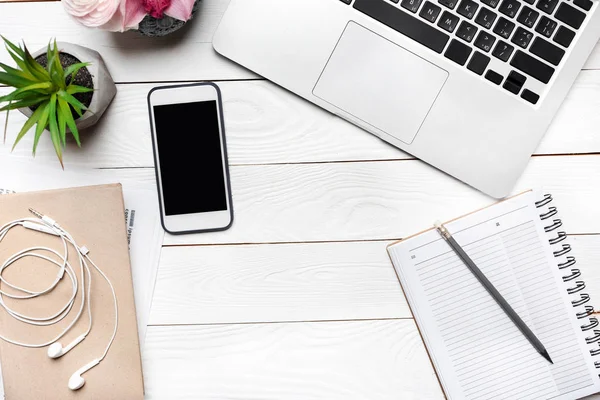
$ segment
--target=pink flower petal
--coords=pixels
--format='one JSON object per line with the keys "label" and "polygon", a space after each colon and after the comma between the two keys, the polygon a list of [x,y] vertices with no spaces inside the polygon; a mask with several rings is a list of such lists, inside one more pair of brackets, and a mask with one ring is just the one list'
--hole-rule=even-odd
{"label": "pink flower petal", "polygon": [[167,15],[182,21],[186,21],[190,19],[192,12],[193,6],[196,0],[172,0],[171,5],[163,12]]}
{"label": "pink flower petal", "polygon": [[109,31],[123,32],[132,29],[137,29],[139,24],[146,14],[142,0],[122,0],[119,8],[110,21],[100,28]]}

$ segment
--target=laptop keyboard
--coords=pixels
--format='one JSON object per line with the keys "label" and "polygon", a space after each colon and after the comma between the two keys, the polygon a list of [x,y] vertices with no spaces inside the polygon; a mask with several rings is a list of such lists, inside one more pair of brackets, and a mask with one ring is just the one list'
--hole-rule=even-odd
{"label": "laptop keyboard", "polygon": [[[537,104],[541,94],[525,88],[527,79],[534,79],[544,84],[548,84],[559,66],[593,4],[590,0],[389,0],[339,0],[344,3],[436,52],[496,85],[532,104]],[[492,58],[507,64],[510,72],[505,76],[493,69]]]}

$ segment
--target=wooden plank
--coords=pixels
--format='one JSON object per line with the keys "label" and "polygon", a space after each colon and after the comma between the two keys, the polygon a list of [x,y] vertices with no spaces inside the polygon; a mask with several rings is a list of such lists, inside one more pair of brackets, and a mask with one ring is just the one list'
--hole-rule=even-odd
{"label": "wooden plank", "polygon": [[[375,239],[384,240],[404,237],[429,226],[435,219],[448,220],[494,202],[494,200],[458,181],[418,161],[383,161],[375,162],[291,165],[243,166],[231,168],[235,222],[229,231],[165,237],[165,244],[197,244],[332,241]],[[562,216],[569,221],[572,233],[596,233],[599,229],[600,211],[593,200],[600,197],[600,156],[558,156],[533,158],[513,192],[519,192],[534,187],[553,193],[560,200]]]}
{"label": "wooden plank", "polygon": [[[382,161],[376,162],[245,166],[231,167],[235,223],[229,231],[177,236],[166,235],[165,244],[212,244],[339,241],[374,239],[387,240],[404,237],[428,226],[436,219],[447,220],[496,201],[419,161]],[[600,156],[559,156],[534,158],[513,192],[517,192],[534,187],[553,193],[557,198],[563,218],[570,223],[570,233],[599,233],[600,212],[595,201],[600,195]],[[124,179],[133,179],[154,182],[153,168],[117,170]]]}
{"label": "wooden plank", "polygon": [[[391,242],[351,242],[337,243],[181,247],[167,247],[163,249],[150,319],[150,324],[156,325],[310,321],[411,318],[411,314],[385,248]],[[600,305],[600,268],[596,267],[600,259],[600,235],[570,236],[569,242],[577,259],[593,303]]]}
{"label": "wooden plank", "polygon": [[296,400],[317,399],[339,400],[368,399],[443,399],[443,395],[414,323],[410,320],[388,321],[203,326],[161,327],[149,327],[143,358],[147,399],[209,399],[213,400],[246,399],[283,399]]}
{"label": "wooden plank", "polygon": [[[165,38],[150,38],[142,37],[135,33],[117,34],[87,28],[79,25],[66,14],[59,2],[3,4],[0,16],[0,25],[12,40],[24,39],[32,49],[45,46],[50,38],[77,43],[100,51],[104,57],[111,72],[118,82],[150,82],[154,81],[215,80],[256,78],[256,75],[218,56],[213,50],[210,42],[218,24],[228,5],[230,0],[203,0],[198,15],[188,28]],[[585,68],[590,69],[600,69],[600,48],[597,47]],[[6,61],[4,51],[0,57],[0,61]]]}
{"label": "wooden plank", "polygon": [[[295,163],[393,159],[407,159],[411,157],[362,130],[266,81],[244,81],[240,82],[219,82],[223,95],[229,155],[231,165],[252,164]],[[119,85],[118,94],[99,125],[86,131],[82,137],[83,149],[79,149],[72,142],[65,152],[66,168],[93,167],[100,168],[153,166],[146,97],[149,90],[158,84]],[[587,71],[582,73],[535,154],[564,154],[600,152],[600,137],[597,133],[600,119],[600,71]],[[9,119],[8,145],[0,147],[0,154],[8,154],[13,140],[26,118],[18,113],[13,113]],[[37,159],[55,161],[54,149],[46,136],[39,145]],[[12,156],[30,159],[33,137],[25,137]],[[0,126],[4,127],[5,113],[0,114]],[[8,89],[0,87],[0,94],[8,93]]]}
{"label": "wooden plank", "polygon": [[[88,28],[79,24],[68,15],[60,2],[43,2],[2,4],[0,15],[0,25],[5,35],[13,41],[23,40],[31,50],[45,47],[50,39],[55,38],[59,41],[76,43],[100,51],[115,81],[120,82],[141,82],[164,81],[237,79],[256,78],[256,75],[218,55],[212,48],[212,37],[230,0],[202,0],[198,13],[188,26],[169,36],[161,38],[151,38],[142,36],[136,32],[114,33]],[[5,51],[0,51],[0,61],[5,62],[10,59]]]}

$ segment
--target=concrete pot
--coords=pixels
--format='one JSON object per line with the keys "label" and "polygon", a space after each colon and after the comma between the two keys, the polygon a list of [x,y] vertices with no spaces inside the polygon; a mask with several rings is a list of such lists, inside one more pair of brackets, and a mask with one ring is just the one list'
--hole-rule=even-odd
{"label": "concrete pot", "polygon": [[[81,117],[75,120],[78,131],[92,126],[98,122],[112,101],[116,94],[117,88],[100,54],[93,50],[74,44],[62,42],[57,43],[59,52],[70,54],[82,62],[87,62],[92,64],[87,68],[91,75],[94,89],[92,100],[90,105]],[[28,117],[32,115],[33,111],[29,108],[20,109],[18,110]],[[31,55],[35,58],[46,53],[47,49],[45,48],[37,51]]]}

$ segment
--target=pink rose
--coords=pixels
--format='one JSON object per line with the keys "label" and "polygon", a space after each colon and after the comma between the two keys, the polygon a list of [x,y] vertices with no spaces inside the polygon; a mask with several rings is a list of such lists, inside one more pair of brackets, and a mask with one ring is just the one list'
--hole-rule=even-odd
{"label": "pink rose", "polygon": [[62,0],[64,7],[69,14],[79,22],[84,25],[90,27],[100,27],[109,22],[113,17],[120,5],[122,0]]}
{"label": "pink rose", "polygon": [[113,17],[102,29],[122,32],[131,29],[136,29],[144,17],[148,14],[156,18],[161,18],[163,14],[183,21],[189,20],[191,16],[193,6],[196,0],[121,0],[121,4]]}

